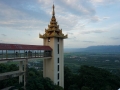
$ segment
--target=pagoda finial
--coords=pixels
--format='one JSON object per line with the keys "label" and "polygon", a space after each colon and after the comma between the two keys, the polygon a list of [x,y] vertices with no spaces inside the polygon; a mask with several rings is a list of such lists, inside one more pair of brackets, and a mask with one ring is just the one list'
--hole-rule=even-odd
{"label": "pagoda finial", "polygon": [[55,8],[53,3],[53,10],[52,14],[54,17],[55,13],[54,8]]}

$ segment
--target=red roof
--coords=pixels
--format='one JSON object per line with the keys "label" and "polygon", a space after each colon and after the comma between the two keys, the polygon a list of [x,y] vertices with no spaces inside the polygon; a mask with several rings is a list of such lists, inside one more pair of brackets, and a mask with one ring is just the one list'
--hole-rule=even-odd
{"label": "red roof", "polygon": [[49,46],[35,45],[31,45],[17,44],[10,44],[0,43],[0,50],[51,50],[53,49]]}

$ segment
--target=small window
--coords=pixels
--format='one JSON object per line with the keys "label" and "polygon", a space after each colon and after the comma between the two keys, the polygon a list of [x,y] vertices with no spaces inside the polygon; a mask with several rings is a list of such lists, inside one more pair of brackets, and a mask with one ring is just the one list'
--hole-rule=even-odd
{"label": "small window", "polygon": [[59,84],[59,80],[57,84],[58,86]]}
{"label": "small window", "polygon": [[58,74],[58,81],[59,79],[59,72]]}
{"label": "small window", "polygon": [[50,42],[50,36],[48,39],[48,42]]}
{"label": "small window", "polygon": [[58,64],[59,62],[59,57],[58,59]]}
{"label": "small window", "polygon": [[58,38],[58,43],[59,41],[59,36]]}
{"label": "small window", "polygon": [[58,45],[58,55],[59,53],[59,43]]}
{"label": "small window", "polygon": [[59,70],[59,64],[58,66],[58,72]]}

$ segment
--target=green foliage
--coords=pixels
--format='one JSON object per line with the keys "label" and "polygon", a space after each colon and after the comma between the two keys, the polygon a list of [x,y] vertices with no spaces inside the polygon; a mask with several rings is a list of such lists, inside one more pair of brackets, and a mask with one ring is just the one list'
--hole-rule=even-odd
{"label": "green foliage", "polygon": [[64,79],[65,83],[64,81],[65,86],[65,90],[67,90],[72,83],[72,72],[71,71],[68,67],[64,67]]}
{"label": "green foliage", "polygon": [[54,90],[64,90],[61,86],[55,85],[53,86],[55,86]]}
{"label": "green foliage", "polygon": [[67,66],[66,68],[65,66],[65,72],[64,70],[65,76],[65,90],[74,90],[75,87],[76,89],[77,90],[77,86],[79,90],[117,90],[120,86],[120,78],[118,76],[114,75],[108,71],[103,69],[98,68],[90,66],[83,65],[85,66],[81,66],[79,69],[77,74],[72,73]]}
{"label": "green foliage", "polygon": [[63,88],[59,86],[55,85],[54,84],[49,78],[43,78],[42,76],[42,72],[40,71],[35,70],[37,69],[31,68],[29,69],[28,70],[28,74],[26,88],[28,90],[63,90]]}
{"label": "green foliage", "polygon": [[[97,90],[101,90],[103,87],[104,89],[105,90],[106,86],[110,85],[108,86],[110,86],[115,90],[119,88],[120,84],[120,78],[103,69],[97,68],[90,66],[92,67],[86,66],[81,66],[81,67],[78,72],[80,74],[78,74],[81,80],[78,82],[78,84],[84,86],[84,85],[90,87],[90,88],[94,88],[94,90],[96,89]],[[80,83],[81,82],[83,83]]]}
{"label": "green foliage", "polygon": [[75,84],[74,85],[70,85],[68,89],[69,90],[79,90],[78,86]]}
{"label": "green foliage", "polygon": [[[42,73],[42,71],[37,71],[36,69],[32,68],[27,68],[27,74],[26,72],[27,77],[26,90],[63,90],[63,88],[57,85],[54,85],[52,81],[48,78],[43,78]],[[20,90],[24,90],[24,88],[23,83],[20,83],[19,85],[18,81],[18,77],[14,77],[16,78],[11,78],[4,80],[0,81],[0,89],[4,89],[3,88],[12,86],[14,86],[9,89],[11,90],[16,90],[14,89]],[[16,65],[12,64],[8,65],[9,64],[0,64],[0,72],[2,73],[11,71],[18,70],[18,67]]]}
{"label": "green foliage", "polygon": [[14,89],[20,90],[24,90],[23,83],[18,83],[16,84],[12,87],[8,90],[16,90]]}
{"label": "green foliage", "polygon": [[[92,66],[88,66],[84,65],[79,68],[78,69],[76,73],[74,73],[67,67],[64,68],[64,90],[117,90],[120,86],[120,77],[115,75],[114,75],[108,71],[104,69],[98,68]],[[57,85],[53,85],[55,84],[48,78],[43,78],[42,73],[42,71],[39,71],[33,68],[28,68],[27,71],[27,78],[26,89],[29,90],[63,90],[63,88]],[[14,78],[12,78],[5,80],[0,81],[0,89],[10,86],[14,86],[13,85],[15,86],[11,88],[11,90],[14,89],[23,90],[23,85],[18,83],[18,77]],[[4,64],[0,64],[0,72],[2,73],[10,71],[18,70],[18,68],[17,66],[13,64],[9,65]]]}
{"label": "green foliage", "polygon": [[9,64],[11,65],[7,64],[0,64],[0,73],[9,72],[10,71],[14,71],[18,70],[18,67],[14,64]]}
{"label": "green foliage", "polygon": [[[0,89],[14,85],[17,83],[18,83],[18,77],[14,77],[16,78],[10,78],[5,80],[1,80],[0,83]],[[7,64],[0,64],[0,73],[11,72],[9,71],[14,71],[18,70],[18,67],[14,64],[9,64],[11,65]]]}
{"label": "green foliage", "polygon": [[11,86],[16,85],[14,84],[18,83],[18,77],[14,77],[16,78],[10,78],[5,80],[1,80],[0,83],[0,89]]}
{"label": "green foliage", "polygon": [[83,90],[91,90],[87,87],[84,86],[80,89]]}

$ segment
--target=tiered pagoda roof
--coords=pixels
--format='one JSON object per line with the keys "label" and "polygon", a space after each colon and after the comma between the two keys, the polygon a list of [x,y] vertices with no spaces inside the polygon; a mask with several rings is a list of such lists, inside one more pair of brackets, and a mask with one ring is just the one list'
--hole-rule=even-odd
{"label": "tiered pagoda roof", "polygon": [[49,26],[48,24],[48,29],[45,29],[45,34],[41,35],[40,33],[39,36],[41,38],[47,38],[56,37],[63,38],[64,39],[68,37],[68,35],[64,35],[62,32],[62,29],[59,29],[59,26],[56,21],[54,8],[55,8],[53,4],[53,6],[52,16]]}

